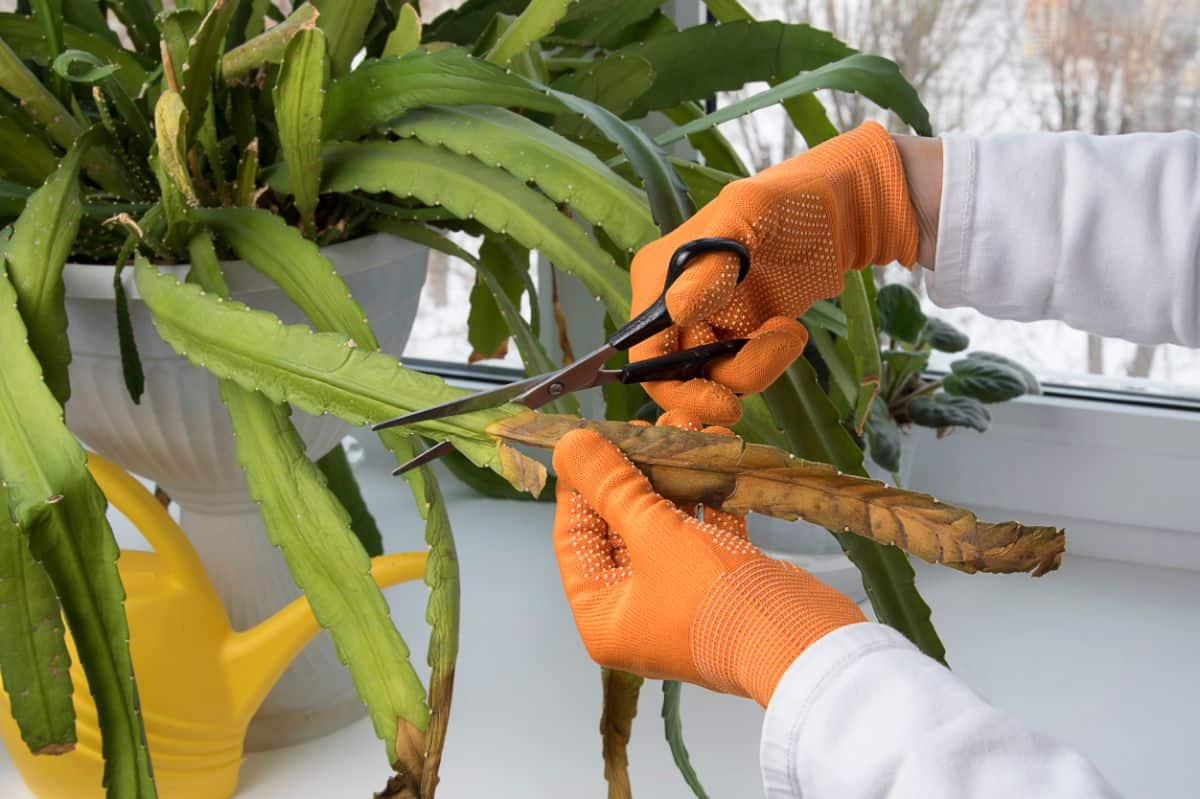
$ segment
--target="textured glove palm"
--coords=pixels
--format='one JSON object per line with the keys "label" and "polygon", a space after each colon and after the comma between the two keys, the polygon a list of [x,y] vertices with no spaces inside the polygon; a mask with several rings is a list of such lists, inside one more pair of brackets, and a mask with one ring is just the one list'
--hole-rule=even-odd
{"label": "textured glove palm", "polygon": [[633,314],[647,308],[661,292],[670,256],[680,244],[697,237],[718,236],[738,240],[749,249],[753,263],[743,284],[736,285],[737,261],[725,252],[698,257],[667,293],[667,305],[676,325],[632,349],[631,360],[640,360],[725,338],[746,337],[753,339],[739,354],[717,363],[710,371],[711,378],[646,384],[647,391],[663,409],[683,411],[710,424],[733,424],[741,415],[737,395],[764,390],[804,349],[808,331],[795,319],[816,301],[840,294],[846,270],[897,260],[909,266],[916,260],[918,230],[901,163],[893,141],[880,125],[870,122],[751,178],[733,182],[685,224],[639,251],[631,267]]}
{"label": "textured glove palm", "polygon": [[603,666],[656,678],[689,681],[718,691],[752,697],[765,707],[786,668],[814,641],[835,628],[866,620],[855,603],[795,566],[766,557],[748,540],[744,519],[705,507],[703,521],[654,492],[648,481],[613,444],[594,431],[577,430],[560,439],[553,457],[558,478],[554,544],[564,587],[580,633],[590,656]]}

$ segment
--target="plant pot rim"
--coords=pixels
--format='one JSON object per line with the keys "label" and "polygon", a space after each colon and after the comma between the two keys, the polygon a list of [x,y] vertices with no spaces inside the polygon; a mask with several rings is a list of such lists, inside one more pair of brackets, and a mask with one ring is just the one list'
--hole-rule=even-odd
{"label": "plant pot rim", "polygon": [[[361,237],[322,247],[319,251],[335,262],[338,273],[343,277],[374,269],[397,258],[398,250],[412,250],[427,249],[423,245],[386,233],[373,233]],[[114,293],[112,285],[115,267],[111,265],[67,263],[63,271],[64,292],[68,298],[113,301]],[[259,292],[278,291],[278,285],[242,260],[222,261],[231,293],[242,296]],[[141,300],[134,279],[134,269],[128,268],[120,275],[128,300]],[[158,265],[156,267],[182,281],[190,268],[189,264]]]}

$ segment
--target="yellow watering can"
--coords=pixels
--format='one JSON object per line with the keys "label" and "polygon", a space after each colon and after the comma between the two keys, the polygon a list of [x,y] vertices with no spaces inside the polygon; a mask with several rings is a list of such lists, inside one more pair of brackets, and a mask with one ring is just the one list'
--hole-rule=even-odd
{"label": "yellow watering can", "polygon": [[[243,741],[248,722],[288,664],[320,630],[304,597],[297,599],[252,629],[235,632],[193,549],[179,527],[152,494],[123,470],[98,455],[89,454],[89,468],[110,502],[136,526],[155,551],[122,551],[118,564],[125,591],[131,650],[155,777],[161,799],[222,799],[234,794],[243,753]],[[10,715],[8,695],[0,688],[0,735],[25,783],[39,799],[84,799],[103,796],[101,747],[95,707],[69,635],[78,742],[74,750],[61,756],[31,755]],[[425,552],[390,554],[372,559],[372,575],[381,587],[422,576]]]}

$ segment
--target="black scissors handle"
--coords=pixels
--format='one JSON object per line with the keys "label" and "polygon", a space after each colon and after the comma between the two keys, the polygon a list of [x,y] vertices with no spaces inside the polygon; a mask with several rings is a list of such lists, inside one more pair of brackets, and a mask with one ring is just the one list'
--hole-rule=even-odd
{"label": "black scissors handle", "polygon": [[662,356],[630,363],[622,367],[617,377],[620,383],[631,384],[667,380],[686,380],[707,376],[706,370],[713,360],[737,354],[748,341],[745,337],[718,341]]}
{"label": "black scissors handle", "polygon": [[737,280],[739,284],[745,279],[750,267],[750,256],[746,247],[736,240],[725,238],[711,237],[696,239],[686,242],[677,249],[671,259],[662,292],[653,304],[607,338],[607,344],[618,350],[626,350],[674,324],[666,306],[666,293],[687,267],[692,258],[705,253],[722,251],[734,253],[739,258],[739,272]]}

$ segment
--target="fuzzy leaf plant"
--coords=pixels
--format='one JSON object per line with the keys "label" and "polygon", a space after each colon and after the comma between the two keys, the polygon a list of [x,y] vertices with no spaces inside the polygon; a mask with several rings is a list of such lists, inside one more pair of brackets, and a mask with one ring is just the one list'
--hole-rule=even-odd
{"label": "fuzzy leaf plant", "polygon": [[[476,271],[467,323],[472,344],[483,357],[514,343],[531,375],[556,365],[542,342],[566,336],[536,315],[542,290],[527,277],[533,255],[586,286],[614,327],[629,318],[628,263],[636,249],[677,225],[747,170],[717,125],[780,102],[811,145],[836,133],[814,91],[859,92],[920,134],[929,134],[928,114],[895,65],[806,25],[756,20],[732,0],[708,4],[719,24],[680,29],[655,0],[471,0],[423,25],[416,2],[320,0],[284,8],[258,0],[184,0],[166,11],[154,0],[75,0],[63,6],[33,1],[0,18],[0,225],[10,226],[0,279],[0,571],[5,576],[0,667],[18,725],[32,750],[49,754],[72,747],[75,731],[69,681],[62,679],[63,626],[35,620],[62,617],[74,638],[99,711],[109,797],[152,797],[155,791],[129,654],[116,546],[104,517],[105,502],[62,418],[71,390],[62,273],[65,262],[117,265],[114,297],[126,384],[135,402],[145,389],[119,270],[130,265],[162,339],[216,378],[239,440],[238,457],[267,529],[352,675],[392,772],[380,795],[433,798],[447,734],[458,641],[459,575],[449,516],[433,471],[412,473],[409,486],[426,525],[430,678],[423,684],[366,568],[381,540],[350,472],[336,454],[310,462],[289,417],[292,406],[363,425],[451,398],[462,392],[381,352],[369,321],[321,248],[380,230],[453,255]],[[829,335],[830,350],[798,363],[764,395],[745,398],[744,441],[863,476],[864,435],[894,359],[880,354],[874,283],[865,271],[852,277],[842,298],[815,306],[804,321]],[[403,462],[427,439],[450,439],[461,454],[454,471],[487,494],[538,494],[547,478],[543,468],[501,435],[521,409],[507,406],[382,434],[382,444]],[[855,533],[849,520],[833,531],[861,574],[876,614],[940,660],[945,655],[903,549]],[[625,750],[639,679],[605,673],[605,773],[617,794],[630,791]],[[307,326],[291,326],[229,298],[223,263],[240,258],[281,288],[307,318]],[[691,764],[684,744],[679,685],[663,686],[663,729],[684,779],[702,797],[703,764]],[[607,417],[624,421],[642,411],[648,399],[638,387],[606,388]],[[757,81],[766,90],[707,114],[708,97]],[[948,395],[982,385],[978,365],[942,383]],[[157,267],[191,264],[182,285]],[[580,406],[568,397],[551,410],[571,414]],[[923,395],[905,406],[915,422]],[[720,51],[720,63],[694,55]]]}

